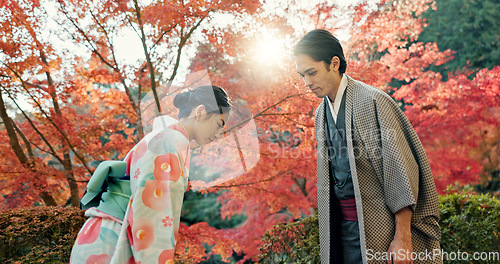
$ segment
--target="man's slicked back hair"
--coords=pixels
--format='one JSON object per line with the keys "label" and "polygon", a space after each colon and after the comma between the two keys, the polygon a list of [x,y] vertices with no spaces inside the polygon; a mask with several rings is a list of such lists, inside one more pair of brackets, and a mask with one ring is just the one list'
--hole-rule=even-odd
{"label": "man's slicked back hair", "polygon": [[332,35],[329,31],[322,29],[316,29],[306,34],[294,47],[294,55],[296,56],[302,54],[309,56],[316,61],[324,61],[328,65],[330,65],[332,58],[336,56],[340,59],[339,73],[344,74],[347,66],[342,47],[338,39]]}

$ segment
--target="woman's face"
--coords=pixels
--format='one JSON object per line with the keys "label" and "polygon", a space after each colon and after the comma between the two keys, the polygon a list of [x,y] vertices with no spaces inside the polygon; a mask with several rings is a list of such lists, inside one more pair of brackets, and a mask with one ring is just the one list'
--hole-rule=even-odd
{"label": "woman's face", "polygon": [[218,138],[223,131],[229,115],[229,113],[217,114],[219,113],[209,113],[209,115],[205,112],[197,118],[195,122],[194,133],[194,138],[198,145],[204,145],[209,143]]}

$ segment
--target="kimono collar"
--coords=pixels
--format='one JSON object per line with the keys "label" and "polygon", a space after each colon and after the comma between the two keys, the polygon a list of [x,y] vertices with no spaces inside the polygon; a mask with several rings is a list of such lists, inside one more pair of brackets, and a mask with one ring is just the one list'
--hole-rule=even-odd
{"label": "kimono collar", "polygon": [[344,92],[346,89],[348,81],[346,75],[347,74],[343,74],[342,78],[337,91],[335,98],[333,102],[331,100],[328,96],[329,95],[325,96],[327,101],[329,105],[329,107],[335,122],[337,122],[337,117],[341,104],[342,99]]}
{"label": "kimono collar", "polygon": [[158,132],[167,129],[172,129],[177,131],[184,135],[184,137],[188,138],[187,132],[186,130],[178,120],[169,116],[164,115],[162,116],[156,117],[153,122],[153,130],[154,132]]}

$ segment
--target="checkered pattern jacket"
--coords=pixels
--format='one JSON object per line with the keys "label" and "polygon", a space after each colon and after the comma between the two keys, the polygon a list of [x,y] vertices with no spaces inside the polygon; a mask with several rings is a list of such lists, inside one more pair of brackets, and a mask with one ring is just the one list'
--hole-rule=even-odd
{"label": "checkered pattern jacket", "polygon": [[[387,260],[376,260],[376,254],[386,252],[394,236],[395,230],[394,214],[401,209],[409,206],[413,211],[411,224],[413,251],[422,254],[414,263],[442,263],[440,256],[435,259],[431,258],[440,249],[439,242],[440,238],[438,198],[433,177],[425,152],[417,135],[409,121],[391,97],[381,90],[348,77],[346,92],[345,119],[349,161],[354,188],[359,225],[361,250],[364,263],[387,263]],[[328,263],[336,256],[330,256],[330,175],[328,153],[325,134],[325,98],[316,110],[315,119],[315,131],[317,143],[317,178],[321,263]]]}

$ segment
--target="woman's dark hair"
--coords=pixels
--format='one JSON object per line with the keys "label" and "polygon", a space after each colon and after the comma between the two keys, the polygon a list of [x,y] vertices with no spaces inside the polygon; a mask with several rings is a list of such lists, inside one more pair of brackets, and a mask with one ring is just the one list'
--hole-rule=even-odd
{"label": "woman's dark hair", "polygon": [[176,106],[179,110],[178,118],[180,119],[189,116],[194,108],[200,105],[204,105],[206,110],[207,114],[216,113],[222,114],[230,111],[231,105],[230,101],[225,90],[217,86],[209,85],[204,86],[199,86],[194,89],[185,91],[180,93],[175,96],[173,101],[175,108]]}
{"label": "woman's dark hair", "polygon": [[294,55],[304,54],[309,56],[316,61],[324,61],[328,65],[330,65],[332,58],[336,56],[340,59],[340,64],[339,71],[342,75],[346,70],[346,62],[343,51],[342,47],[338,39],[332,35],[329,31],[322,29],[316,29],[306,34],[294,47]]}

